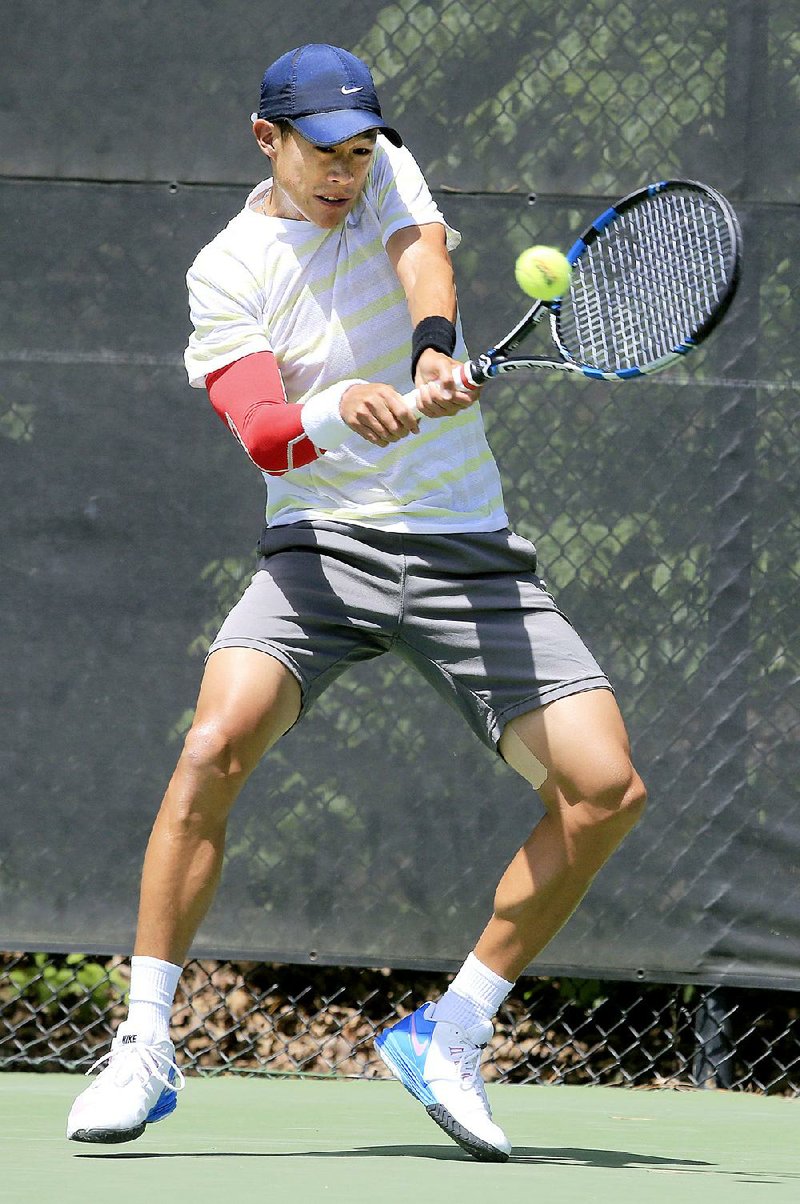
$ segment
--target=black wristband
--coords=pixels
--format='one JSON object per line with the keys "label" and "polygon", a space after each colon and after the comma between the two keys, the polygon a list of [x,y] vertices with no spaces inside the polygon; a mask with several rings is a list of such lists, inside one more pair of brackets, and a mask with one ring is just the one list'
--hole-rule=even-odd
{"label": "black wristband", "polygon": [[423,351],[430,348],[451,356],[456,344],[456,330],[454,324],[442,316],[430,316],[421,320],[415,328],[412,337],[411,376],[414,381],[418,361]]}

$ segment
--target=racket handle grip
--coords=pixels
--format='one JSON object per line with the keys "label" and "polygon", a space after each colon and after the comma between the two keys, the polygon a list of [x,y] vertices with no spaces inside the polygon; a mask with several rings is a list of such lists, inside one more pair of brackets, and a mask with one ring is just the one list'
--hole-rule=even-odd
{"label": "racket handle grip", "polygon": [[[475,380],[472,370],[472,361],[458,365],[453,372],[454,383],[461,389],[468,391],[476,391],[479,387],[479,383]],[[424,416],[420,412],[417,407],[418,397],[418,391],[414,390],[403,396],[403,401],[414,417],[418,419]]]}

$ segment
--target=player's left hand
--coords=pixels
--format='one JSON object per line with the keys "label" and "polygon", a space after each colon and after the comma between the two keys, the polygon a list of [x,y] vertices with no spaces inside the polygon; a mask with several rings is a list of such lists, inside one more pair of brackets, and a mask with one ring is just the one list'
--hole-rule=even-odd
{"label": "player's left hand", "polygon": [[445,354],[429,347],[421,355],[417,364],[415,383],[419,398],[417,408],[420,414],[430,418],[439,418],[453,415],[471,406],[479,397],[479,389],[468,392],[457,387],[453,378],[453,372],[459,368],[459,363]]}

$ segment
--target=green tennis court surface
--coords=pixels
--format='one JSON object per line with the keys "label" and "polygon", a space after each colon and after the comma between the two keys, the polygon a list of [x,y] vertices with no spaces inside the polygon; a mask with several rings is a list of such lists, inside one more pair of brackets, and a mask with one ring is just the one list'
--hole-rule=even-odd
{"label": "green tennis court surface", "polygon": [[450,1204],[577,1201],[614,1202],[800,1201],[800,1102],[793,1100],[711,1092],[646,1092],[612,1088],[490,1087],[494,1113],[516,1146],[509,1162],[501,1165],[475,1163],[447,1139],[397,1083],[384,1082],[217,1078],[191,1078],[174,1115],[126,1146],[83,1146],[66,1142],[63,1133],[68,1107],[87,1080],[71,1075],[7,1074],[0,1076],[0,1197],[5,1203],[103,1201],[128,1202],[268,1200],[304,1204],[311,1201],[438,1201]]}

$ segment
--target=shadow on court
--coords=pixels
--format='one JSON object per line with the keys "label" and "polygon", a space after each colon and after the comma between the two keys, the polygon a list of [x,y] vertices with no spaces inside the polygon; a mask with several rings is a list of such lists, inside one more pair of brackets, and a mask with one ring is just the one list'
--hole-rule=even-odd
{"label": "shadow on court", "polygon": [[[394,1145],[362,1147],[344,1150],[314,1150],[283,1152],[210,1151],[192,1152],[125,1151],[80,1153],[74,1156],[84,1159],[158,1159],[237,1158],[287,1159],[310,1158],[332,1159],[385,1157],[430,1159],[437,1161],[475,1161],[457,1148],[429,1145]],[[716,1164],[704,1161],[641,1155],[625,1151],[572,1148],[517,1147],[509,1160],[509,1164],[551,1164],[613,1169],[636,1169],[660,1167],[674,1170],[717,1169]]]}
{"label": "shadow on court", "polygon": [[[733,1169],[711,1161],[663,1157],[626,1151],[564,1147],[517,1147],[506,1165],[554,1166],[615,1171],[625,1170],[687,1176],[704,1176],[760,1186],[780,1186],[800,1178],[800,1172],[757,1172]],[[272,1160],[403,1158],[427,1160],[435,1162],[462,1162],[475,1165],[474,1160],[458,1149],[435,1145],[379,1145],[351,1149],[259,1152],[237,1151],[165,1152],[115,1152],[79,1153],[74,1156],[79,1159],[104,1161],[127,1160],[263,1159]],[[503,1164],[481,1164],[499,1171]]]}

